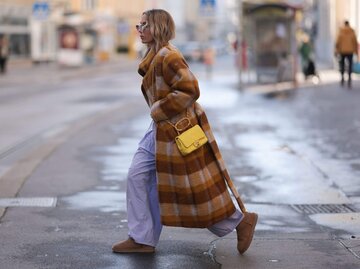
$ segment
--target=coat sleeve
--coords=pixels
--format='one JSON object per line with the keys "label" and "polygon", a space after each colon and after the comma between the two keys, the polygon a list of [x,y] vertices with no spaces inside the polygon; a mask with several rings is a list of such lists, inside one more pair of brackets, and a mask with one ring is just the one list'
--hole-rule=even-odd
{"label": "coat sleeve", "polygon": [[164,82],[170,89],[169,93],[165,97],[154,102],[151,108],[151,116],[156,122],[169,119],[182,112],[188,107],[192,105],[199,97],[200,94],[197,80],[190,70],[187,64],[179,52],[171,52],[165,56],[162,65],[162,73]]}

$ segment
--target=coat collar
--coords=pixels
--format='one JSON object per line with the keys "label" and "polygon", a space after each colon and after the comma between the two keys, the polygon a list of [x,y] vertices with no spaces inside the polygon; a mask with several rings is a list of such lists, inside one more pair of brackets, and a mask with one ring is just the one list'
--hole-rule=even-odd
{"label": "coat collar", "polygon": [[140,75],[144,77],[149,69],[154,59],[157,55],[161,55],[163,56],[165,55],[167,51],[172,50],[175,48],[169,43],[165,44],[160,50],[156,52],[154,48],[152,47],[148,49],[144,57],[139,65],[138,72]]}
{"label": "coat collar", "polygon": [[153,60],[156,54],[153,48],[150,48],[146,53],[146,54],[139,65],[138,72],[140,75],[144,77],[147,72],[148,71]]}

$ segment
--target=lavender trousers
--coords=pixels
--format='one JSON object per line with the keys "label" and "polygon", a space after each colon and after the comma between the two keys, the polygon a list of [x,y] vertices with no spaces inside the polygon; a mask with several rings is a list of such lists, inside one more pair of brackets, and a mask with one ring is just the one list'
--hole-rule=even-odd
{"label": "lavender trousers", "polygon": [[[162,228],[160,217],[160,212],[157,188],[157,184],[155,160],[155,124],[152,122],[151,126],[140,142],[129,169],[127,183],[127,207],[129,235],[132,238],[138,243],[153,246],[157,246]],[[234,214],[228,218],[221,221],[207,228],[211,232],[220,237],[224,236],[233,231],[242,219],[243,215],[238,209]]]}

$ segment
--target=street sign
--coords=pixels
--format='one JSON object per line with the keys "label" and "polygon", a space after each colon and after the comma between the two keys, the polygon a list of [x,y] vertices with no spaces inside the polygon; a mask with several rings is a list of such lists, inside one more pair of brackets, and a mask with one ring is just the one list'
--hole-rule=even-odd
{"label": "street sign", "polygon": [[40,20],[44,20],[48,18],[50,11],[49,4],[46,2],[36,2],[33,4],[32,11],[33,17]]}
{"label": "street sign", "polygon": [[215,15],[216,7],[216,0],[200,0],[200,14],[204,16],[213,16]]}
{"label": "street sign", "polygon": [[201,2],[200,4],[202,8],[206,7],[209,8],[207,7],[215,8],[216,2],[216,0],[200,0]]}

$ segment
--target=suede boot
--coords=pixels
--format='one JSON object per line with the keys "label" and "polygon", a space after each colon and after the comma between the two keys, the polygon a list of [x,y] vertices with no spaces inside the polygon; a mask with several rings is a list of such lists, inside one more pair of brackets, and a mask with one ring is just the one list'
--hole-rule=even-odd
{"label": "suede boot", "polygon": [[237,234],[238,243],[237,244],[237,248],[240,254],[243,254],[249,247],[252,241],[256,224],[257,223],[258,215],[255,213],[245,212],[242,220],[238,225],[236,228]]}
{"label": "suede boot", "polygon": [[118,253],[154,253],[155,251],[155,247],[147,245],[140,244],[135,242],[132,238],[128,238],[127,240],[120,242],[112,246],[112,248],[113,252]]}

